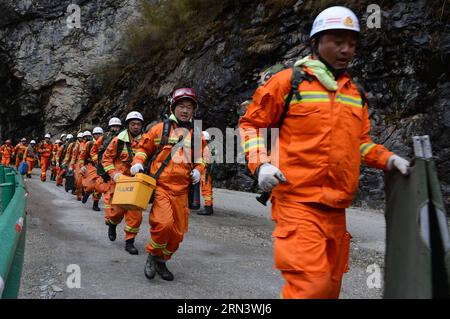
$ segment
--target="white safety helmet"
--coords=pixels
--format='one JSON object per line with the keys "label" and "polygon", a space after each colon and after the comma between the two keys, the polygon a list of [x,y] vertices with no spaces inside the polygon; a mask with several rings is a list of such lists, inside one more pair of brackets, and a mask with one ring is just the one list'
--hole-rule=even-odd
{"label": "white safety helmet", "polygon": [[310,34],[310,39],[316,34],[323,31],[339,29],[344,30],[349,30],[354,31],[359,33],[360,29],[359,22],[357,16],[349,9],[345,7],[341,6],[334,6],[326,9],[319,13],[319,15],[315,18]]}
{"label": "white safety helmet", "polygon": [[139,120],[143,122],[144,120],[142,114],[136,111],[133,111],[129,113],[128,114],[126,117],[126,121],[127,123],[132,120]]}
{"label": "white safety helmet", "polygon": [[60,137],[61,139],[68,136],[64,133],[63,134],[62,133]]}
{"label": "white safety helmet", "polygon": [[51,138],[51,135],[47,133],[48,134],[45,134],[44,138]]}
{"label": "white safety helmet", "polygon": [[77,138],[82,138],[83,136],[83,132],[81,132],[77,134]]}
{"label": "white safety helmet", "polygon": [[95,127],[93,130],[93,134],[103,134],[103,129],[100,127]]}
{"label": "white safety helmet", "polygon": [[109,120],[108,127],[113,126],[122,126],[121,120],[119,118],[115,117],[114,117]]}
{"label": "white safety helmet", "polygon": [[21,141],[22,142],[26,142],[27,141],[26,138],[22,138]]}
{"label": "white safety helmet", "polygon": [[83,133],[83,137],[90,136],[92,136],[91,132],[87,130],[88,131],[86,131]]}
{"label": "white safety helmet", "polygon": [[59,139],[58,138],[55,142],[56,144],[61,143],[63,142]]}
{"label": "white safety helmet", "polygon": [[67,140],[72,139],[73,139],[73,135],[72,134],[68,134],[66,137],[66,139],[69,139]]}
{"label": "white safety helmet", "polygon": [[31,140],[30,143],[31,144],[36,144],[36,141],[35,140]]}
{"label": "white safety helmet", "polygon": [[207,141],[208,141],[212,138],[210,138],[210,134],[206,131],[202,131],[203,139]]}

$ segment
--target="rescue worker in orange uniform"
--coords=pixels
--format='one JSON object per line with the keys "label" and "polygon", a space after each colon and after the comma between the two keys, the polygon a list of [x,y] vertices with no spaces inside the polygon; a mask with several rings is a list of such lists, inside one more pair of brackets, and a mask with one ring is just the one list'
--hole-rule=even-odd
{"label": "rescue worker in orange uniform", "polygon": [[28,165],[27,178],[31,178],[31,173],[34,167],[34,163],[38,160],[38,152],[35,140],[31,140],[30,143],[25,151],[23,158],[23,161],[26,161]]}
{"label": "rescue worker in orange uniform", "polygon": [[53,146],[49,139],[51,138],[50,134],[45,134],[44,141],[39,144],[38,148],[38,152],[40,156],[41,174],[41,181],[44,182],[46,181],[46,177],[47,171],[50,166],[50,159],[53,148]]}
{"label": "rescue worker in orange uniform", "polygon": [[[144,170],[143,164],[156,155],[150,166],[150,174],[155,175],[162,164],[171,153],[173,158],[168,163],[157,180],[153,204],[150,214],[149,222],[151,227],[150,234],[150,240],[146,248],[148,255],[144,272],[145,276],[152,280],[157,272],[163,279],[170,281],[174,279],[173,275],[168,269],[166,263],[178,248],[188,228],[188,219],[189,215],[188,202],[189,185],[198,183],[205,166],[202,158],[185,161],[192,158],[191,147],[193,130],[192,119],[198,104],[195,91],[190,88],[182,88],[172,91],[170,110],[172,114],[169,118],[171,127],[167,145],[159,147],[163,138],[164,122],[153,126],[149,132],[145,133],[140,144],[130,171],[133,175]],[[190,146],[185,148],[180,148],[177,152],[171,152],[176,143],[184,143],[179,145]],[[180,142],[180,137],[185,136],[184,140]]]}
{"label": "rescue worker in orange uniform", "polygon": [[92,209],[95,211],[101,211],[98,205],[101,197],[101,193],[96,192],[95,189],[96,179],[100,177],[97,174],[97,169],[94,160],[92,159],[91,152],[94,143],[101,137],[103,133],[103,129],[100,127],[95,127],[93,131],[93,141],[91,136],[86,139],[86,145],[80,156],[82,180],[82,184],[84,191],[84,195],[82,201],[83,204],[87,202],[88,199],[91,194],[93,195],[93,205]]}
{"label": "rescue worker in orange uniform", "polygon": [[[109,144],[116,135],[121,131],[122,125],[121,121],[118,117],[114,117],[109,120],[108,127],[109,131],[99,137],[95,142],[90,152],[90,155],[96,167],[98,177],[95,181],[95,192],[99,194],[103,194],[110,190],[113,187],[114,183],[110,178],[109,175],[105,172],[101,162],[104,152]],[[107,196],[103,196],[103,199],[105,211],[105,222],[108,226],[109,216],[111,212],[110,198]]]}
{"label": "rescue worker in orange uniform", "polygon": [[51,158],[51,176],[50,180],[52,181],[56,181],[57,176],[58,172],[58,168],[56,158],[60,148],[62,148],[62,146],[63,142],[59,139],[57,139],[53,147]]}
{"label": "rescue worker in orange uniform", "polygon": [[75,143],[74,137],[72,134],[68,134],[65,138],[66,140],[64,144],[59,150],[56,157],[56,165],[60,167],[59,168],[56,180],[56,186],[63,186],[64,176],[68,169],[68,164],[70,161]]}
{"label": "rescue worker in orange uniform", "polygon": [[4,144],[0,147],[1,160],[1,164],[5,166],[9,166],[11,164],[11,160],[13,155],[14,150],[12,144],[11,146],[12,142],[10,139],[7,139]]}
{"label": "rescue worker in orange uniform", "polygon": [[125,250],[134,255],[138,255],[138,251],[134,245],[135,238],[139,230],[142,220],[142,210],[125,210],[115,205],[111,205],[114,194],[114,190],[118,177],[122,174],[130,176],[130,167],[138,145],[142,137],[142,131],[144,119],[141,113],[134,111],[128,114],[126,118],[126,129],[121,132],[115,137],[111,141],[105,151],[102,158],[102,164],[105,170],[109,175],[113,182],[110,189],[104,193],[105,200],[111,207],[108,218],[108,236],[111,241],[116,240],[116,227],[122,220],[125,216]]}
{"label": "rescue worker in orange uniform", "polygon": [[[213,184],[212,173],[212,158],[214,154],[212,154],[212,149],[207,144],[203,150],[203,158],[206,163],[206,167],[202,174],[201,179],[201,193],[203,197],[204,201],[204,210],[196,213],[199,215],[213,215]],[[207,143],[211,140],[208,131],[202,131],[204,141]]]}
{"label": "rescue worker in orange uniform", "polygon": [[370,127],[367,105],[346,69],[353,57],[359,35],[358,19],[352,11],[344,7],[330,7],[319,14],[314,22],[310,36],[313,54],[293,64],[307,74],[311,81],[301,81],[298,90],[300,96],[293,96],[280,129],[277,147],[271,150],[270,163],[267,156],[260,128],[278,127],[283,113],[285,98],[290,92],[293,69],[288,69],[275,74],[262,86],[258,87],[248,108],[239,124],[250,171],[257,176],[259,185],[263,191],[272,191],[272,217],[276,224],[273,232],[275,267],[280,270],[285,282],[281,292],[282,298],[339,298],[342,278],[348,267],[350,236],[346,229],[345,210],[350,204],[357,190],[361,162],[372,167],[385,170],[397,169],[403,174],[408,174],[409,162],[387,150],[384,146],[373,143],[369,135]]}
{"label": "rescue worker in orange uniform", "polygon": [[74,172],[75,185],[74,189],[75,188],[72,192],[72,194],[76,195],[77,201],[81,201],[83,196],[82,191],[82,186],[81,173],[80,171],[81,167],[79,161],[79,156],[81,153],[86,142],[85,143],[84,137],[87,131],[78,133],[77,137],[77,141],[74,146],[70,163],[70,168],[68,169]]}
{"label": "rescue worker in orange uniform", "polygon": [[16,168],[19,168],[20,163],[24,160],[24,154],[27,148],[28,147],[26,138],[22,138],[20,143],[15,146],[14,149],[14,154],[16,159],[15,164]]}

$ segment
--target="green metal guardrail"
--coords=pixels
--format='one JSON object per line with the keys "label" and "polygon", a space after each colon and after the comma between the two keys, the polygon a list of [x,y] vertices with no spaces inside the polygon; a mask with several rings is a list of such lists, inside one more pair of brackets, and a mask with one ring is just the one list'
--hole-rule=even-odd
{"label": "green metal guardrail", "polygon": [[26,202],[26,190],[22,178],[15,168],[7,167],[0,165],[0,295],[1,299],[12,299],[17,298],[20,285],[20,281],[24,256],[26,225],[26,214],[25,210]]}

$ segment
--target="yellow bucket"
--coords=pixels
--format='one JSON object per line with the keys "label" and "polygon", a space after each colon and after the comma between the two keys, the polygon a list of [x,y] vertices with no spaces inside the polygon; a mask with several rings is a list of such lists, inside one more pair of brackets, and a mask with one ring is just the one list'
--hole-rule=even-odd
{"label": "yellow bucket", "polygon": [[148,204],[156,185],[156,181],[153,177],[140,173],[139,173],[132,177],[120,175],[116,183],[112,201],[112,205],[117,205],[126,210],[143,210],[147,209]]}

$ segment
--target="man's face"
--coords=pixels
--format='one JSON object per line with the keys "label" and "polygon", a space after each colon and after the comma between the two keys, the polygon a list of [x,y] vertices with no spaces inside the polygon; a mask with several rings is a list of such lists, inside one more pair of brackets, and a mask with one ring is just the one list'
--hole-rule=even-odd
{"label": "man's face", "polygon": [[45,142],[48,143],[49,143],[50,139],[49,138],[45,138]]}
{"label": "man's face", "polygon": [[111,126],[110,129],[111,132],[119,132],[121,130],[121,126],[113,125],[115,126]]}
{"label": "man's face", "polygon": [[318,49],[320,56],[334,68],[337,69],[345,69],[347,68],[355,53],[357,42],[357,35],[354,31],[344,30],[330,30],[321,35],[319,40]]}
{"label": "man's face", "polygon": [[83,140],[82,136],[81,138],[80,136],[78,139],[77,137],[78,142],[82,142]]}
{"label": "man's face", "polygon": [[136,136],[141,132],[143,124],[140,120],[131,120],[128,125],[128,129],[130,133],[134,136]]}
{"label": "man's face", "polygon": [[94,139],[96,140],[103,134],[93,134]]}
{"label": "man's face", "polygon": [[174,106],[174,113],[177,119],[181,121],[182,122],[186,122],[190,121],[192,117],[194,112],[194,107],[195,109],[193,102],[189,99],[181,99],[181,100],[177,102]]}

